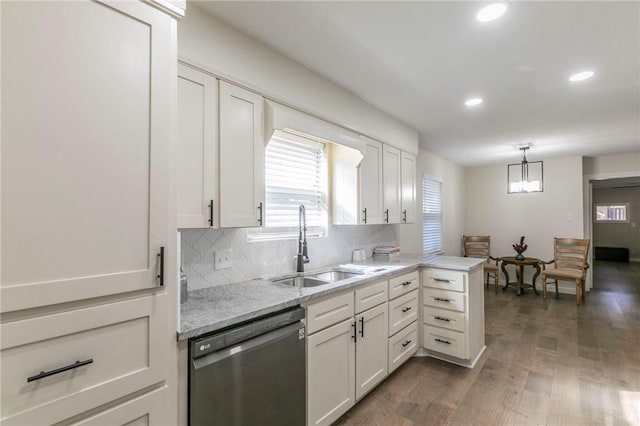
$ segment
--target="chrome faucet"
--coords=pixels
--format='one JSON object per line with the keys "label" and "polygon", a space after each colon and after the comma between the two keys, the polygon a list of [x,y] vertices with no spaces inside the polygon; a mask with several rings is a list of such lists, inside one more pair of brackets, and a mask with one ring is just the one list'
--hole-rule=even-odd
{"label": "chrome faucet", "polygon": [[304,272],[304,264],[309,263],[309,259],[307,250],[306,229],[306,213],[304,205],[299,205],[299,234],[297,260],[296,272]]}

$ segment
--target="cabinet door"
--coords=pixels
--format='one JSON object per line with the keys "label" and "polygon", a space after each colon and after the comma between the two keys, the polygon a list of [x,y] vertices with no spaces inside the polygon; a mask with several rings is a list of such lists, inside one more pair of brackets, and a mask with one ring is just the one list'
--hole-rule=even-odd
{"label": "cabinet door", "polygon": [[354,333],[356,332],[352,318],[309,336],[307,340],[307,387],[308,425],[329,425],[336,420],[350,408],[354,405],[355,383],[355,356]]}
{"label": "cabinet door", "polygon": [[369,224],[383,224],[382,180],[382,159],[383,155],[381,143],[370,139],[366,139],[366,153],[359,166],[359,183],[358,188],[360,204],[359,202],[360,218],[358,223]]}
{"label": "cabinet door", "polygon": [[401,193],[400,189],[401,179],[401,153],[398,149],[388,145],[383,145],[383,192],[384,196],[383,207],[384,223],[400,223],[401,217]]}
{"label": "cabinet door", "polygon": [[[169,181],[169,145],[171,140],[176,79],[175,20],[160,11],[138,2],[113,2],[108,5],[96,2],[1,2],[2,45],[1,266],[0,309],[4,312],[160,286],[160,248],[168,245]],[[166,270],[164,277],[175,275]]]}
{"label": "cabinet door", "polygon": [[264,111],[263,98],[259,95],[226,82],[220,81],[220,136],[219,145],[220,201],[220,227],[251,227],[262,226],[264,210],[264,165],[265,152],[264,129]]}
{"label": "cabinet door", "polygon": [[357,401],[372,389],[387,376],[388,368],[388,336],[387,332],[388,328],[388,308],[386,303],[362,313],[356,316],[357,326],[356,363],[356,383],[355,396]]}
{"label": "cabinet door", "polygon": [[402,151],[401,172],[401,212],[402,214],[401,223],[415,223],[416,219],[416,156],[403,152]]}
{"label": "cabinet door", "polygon": [[218,219],[216,211],[218,207],[217,193],[218,109],[218,79],[184,64],[178,64],[178,178],[177,182],[178,216],[178,228],[202,228],[218,226]]}

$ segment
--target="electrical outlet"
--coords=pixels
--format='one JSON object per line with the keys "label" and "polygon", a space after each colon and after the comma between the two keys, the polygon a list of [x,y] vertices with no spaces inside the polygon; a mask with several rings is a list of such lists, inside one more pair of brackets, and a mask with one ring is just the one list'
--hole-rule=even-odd
{"label": "electrical outlet", "polygon": [[218,270],[231,268],[233,264],[233,253],[232,249],[227,249],[225,250],[218,250],[214,251],[214,269]]}

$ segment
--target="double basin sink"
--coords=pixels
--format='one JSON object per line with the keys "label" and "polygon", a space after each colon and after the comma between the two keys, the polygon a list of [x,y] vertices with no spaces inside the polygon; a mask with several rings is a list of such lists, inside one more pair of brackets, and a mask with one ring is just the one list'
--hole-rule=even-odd
{"label": "double basin sink", "polygon": [[337,269],[334,269],[322,272],[317,272],[302,276],[290,276],[271,279],[272,282],[301,288],[308,287],[313,287],[326,284],[353,278],[365,274],[365,271],[346,271]]}

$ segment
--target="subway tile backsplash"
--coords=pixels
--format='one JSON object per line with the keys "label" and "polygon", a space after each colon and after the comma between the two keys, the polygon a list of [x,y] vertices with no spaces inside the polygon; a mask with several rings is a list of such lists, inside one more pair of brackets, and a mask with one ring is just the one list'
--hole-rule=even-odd
{"label": "subway tile backsplash", "polygon": [[[247,242],[247,228],[218,230],[210,229],[190,229],[181,231],[181,253],[182,265],[188,279],[189,291],[218,285],[295,272],[295,257],[297,253],[297,240],[255,241]],[[398,225],[367,225],[365,226],[330,226],[327,237],[308,239],[308,249],[310,261],[305,267],[310,269],[322,267],[351,260],[351,254],[354,249],[365,249],[369,258],[374,247],[380,245],[393,245],[398,243]],[[233,265],[230,269],[214,270],[214,250],[233,249]]]}

